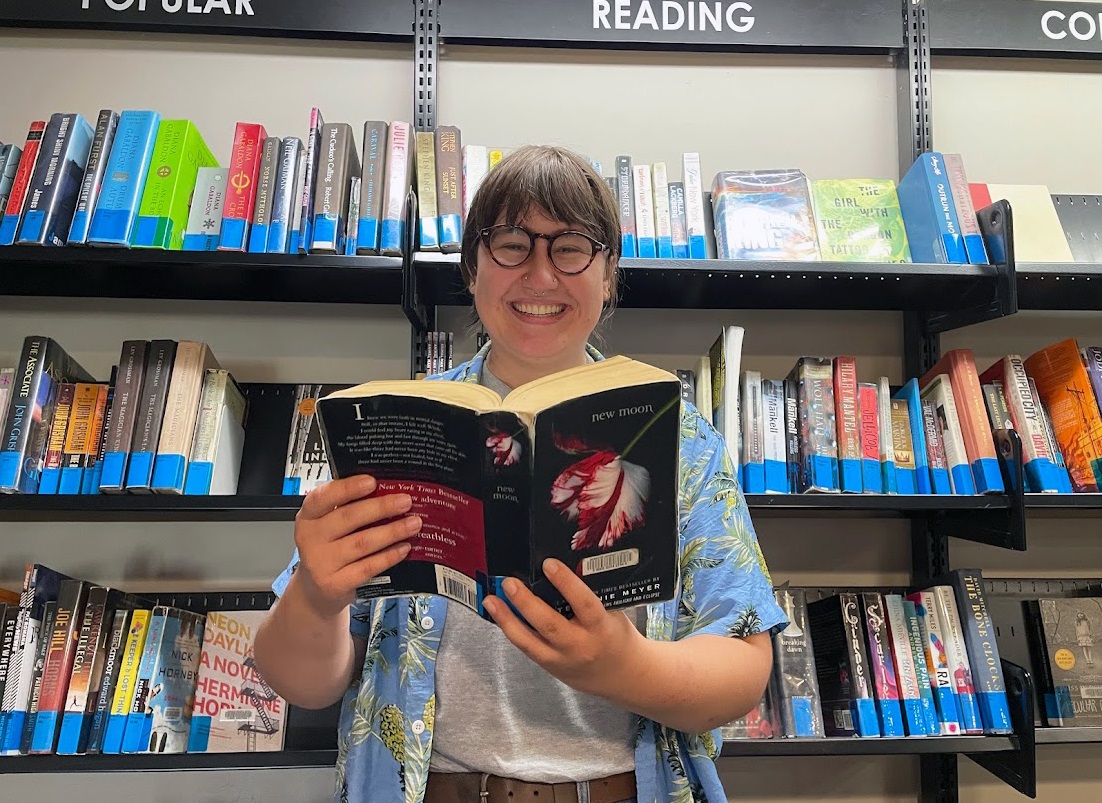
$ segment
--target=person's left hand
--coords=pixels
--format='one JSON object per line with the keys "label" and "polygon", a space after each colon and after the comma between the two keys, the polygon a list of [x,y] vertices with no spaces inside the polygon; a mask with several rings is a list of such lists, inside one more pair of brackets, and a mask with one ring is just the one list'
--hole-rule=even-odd
{"label": "person's left hand", "polygon": [[574,613],[574,619],[567,619],[514,578],[507,579],[502,585],[511,603],[527,622],[521,621],[503,600],[490,595],[484,602],[485,607],[506,636],[517,648],[555,677],[578,691],[606,697],[621,684],[645,638],[622,611],[608,611],[587,585],[559,560],[547,559],[543,565],[545,575],[570,605]]}

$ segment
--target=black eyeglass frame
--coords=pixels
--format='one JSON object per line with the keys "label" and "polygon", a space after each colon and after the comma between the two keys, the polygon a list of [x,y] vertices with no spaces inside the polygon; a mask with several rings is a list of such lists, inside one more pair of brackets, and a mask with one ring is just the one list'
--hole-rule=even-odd
{"label": "black eyeglass frame", "polygon": [[[579,275],[587,270],[592,264],[598,254],[612,251],[609,245],[583,232],[575,230],[568,230],[551,235],[533,232],[520,226],[507,224],[499,224],[481,229],[478,233],[492,260],[499,266],[508,270],[520,268],[529,260],[536,247],[536,239],[547,239],[548,257],[554,269],[561,274],[571,276]],[[585,266],[576,271],[568,271],[564,270],[556,264],[553,255],[553,244],[556,239],[566,235],[576,235],[585,238],[591,245],[593,250],[589,259]],[[529,236],[530,244],[529,251],[524,260],[514,265],[508,265],[501,262],[494,254],[490,243],[490,239],[494,231],[504,229],[523,232]]]}

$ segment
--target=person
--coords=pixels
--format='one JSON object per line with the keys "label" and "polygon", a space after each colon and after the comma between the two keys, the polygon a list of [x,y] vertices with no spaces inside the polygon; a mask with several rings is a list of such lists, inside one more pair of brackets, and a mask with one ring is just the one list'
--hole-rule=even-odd
{"label": "person", "polygon": [[[720,744],[719,727],[757,707],[772,667],[770,631],[788,624],[778,605],[727,447],[712,426],[687,402],[682,407],[679,504],[680,578],[676,599],[611,613],[569,568],[550,560],[541,569],[571,604],[576,616],[564,618],[515,581],[503,583],[511,607],[492,595],[484,602],[494,624],[436,595],[358,602],[354,590],[402,560],[420,524],[404,494],[374,495],[374,478],[362,476],[331,481],[307,495],[295,522],[295,555],[273,586],[278,598],[255,638],[257,668],[275,690],[294,705],[320,708],[340,701],[336,800],[510,803],[657,801],[726,801],[715,763]],[[471,360],[431,380],[480,382],[501,393],[552,373],[604,358],[589,342],[602,318],[614,305],[621,240],[618,209],[607,186],[586,160],[566,149],[532,145],[512,152],[489,173],[474,197],[462,243],[461,270],[489,340]]]}

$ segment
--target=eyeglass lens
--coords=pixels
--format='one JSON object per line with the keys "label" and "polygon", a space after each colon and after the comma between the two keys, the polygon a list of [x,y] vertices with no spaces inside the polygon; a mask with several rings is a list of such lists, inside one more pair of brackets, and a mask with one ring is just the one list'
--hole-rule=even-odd
{"label": "eyeglass lens", "polygon": [[[553,237],[550,242],[550,257],[553,265],[561,271],[569,273],[582,271],[589,265],[596,253],[596,247],[591,240],[580,234],[565,232]],[[525,229],[513,227],[495,229],[490,233],[489,248],[494,259],[505,267],[517,267],[527,260],[532,249],[533,239]]]}

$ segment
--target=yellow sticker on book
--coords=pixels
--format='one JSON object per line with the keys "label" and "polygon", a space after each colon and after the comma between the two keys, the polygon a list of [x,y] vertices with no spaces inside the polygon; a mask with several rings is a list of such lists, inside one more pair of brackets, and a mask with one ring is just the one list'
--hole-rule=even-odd
{"label": "yellow sticker on book", "polygon": [[1074,668],[1076,662],[1075,657],[1071,650],[1062,648],[1056,651],[1054,657],[1055,664],[1062,670],[1070,670]]}
{"label": "yellow sticker on book", "polygon": [[300,414],[307,416],[313,415],[315,413],[316,403],[316,399],[312,398],[308,398],[299,403],[299,410]]}

